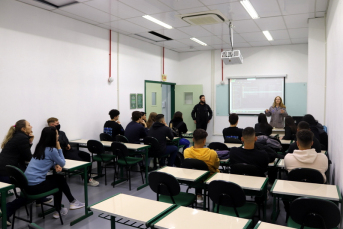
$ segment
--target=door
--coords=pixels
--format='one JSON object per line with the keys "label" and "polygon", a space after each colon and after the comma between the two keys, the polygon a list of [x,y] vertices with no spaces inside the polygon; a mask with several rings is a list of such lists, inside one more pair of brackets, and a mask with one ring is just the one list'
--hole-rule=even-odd
{"label": "door", "polygon": [[146,112],[146,113],[148,117],[151,112],[156,112],[157,114],[161,114],[162,112],[162,85],[157,83],[147,83],[145,84],[146,88]]}
{"label": "door", "polygon": [[175,85],[175,112],[179,111],[183,113],[183,119],[187,126],[188,130],[189,131],[193,132],[196,128],[196,126],[191,116],[191,113],[195,105],[199,103],[199,96],[203,94],[203,86],[201,85]]}
{"label": "door", "polygon": [[171,99],[171,85],[162,84],[162,114],[164,114],[166,123],[169,124],[169,123],[171,119]]}

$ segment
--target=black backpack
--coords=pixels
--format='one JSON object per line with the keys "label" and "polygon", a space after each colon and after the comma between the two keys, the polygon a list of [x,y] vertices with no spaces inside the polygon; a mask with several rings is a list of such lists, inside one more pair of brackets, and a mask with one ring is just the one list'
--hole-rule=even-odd
{"label": "black backpack", "polygon": [[177,126],[171,128],[171,129],[173,133],[174,137],[181,137],[181,134],[179,130],[177,129],[181,127],[180,126],[185,122],[180,122]]}

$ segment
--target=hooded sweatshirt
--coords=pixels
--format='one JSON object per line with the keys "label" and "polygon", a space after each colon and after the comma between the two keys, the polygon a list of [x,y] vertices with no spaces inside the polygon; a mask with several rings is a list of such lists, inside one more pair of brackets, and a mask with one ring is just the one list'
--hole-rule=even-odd
{"label": "hooded sweatshirt", "polygon": [[312,147],[312,149],[302,150],[294,150],[293,154],[287,154],[284,159],[285,168],[290,172],[292,170],[296,168],[308,168],[315,169],[321,172],[324,178],[324,182],[326,182],[326,177],[325,172],[327,171],[328,167],[328,160],[327,156],[321,153],[317,153]]}
{"label": "hooded sweatshirt", "polygon": [[159,122],[155,122],[152,126],[148,132],[148,136],[150,136],[155,138],[158,140],[161,152],[164,154],[166,151],[167,141],[166,137],[168,137],[169,140],[173,140],[174,136],[170,128]]}
{"label": "hooded sweatshirt", "polygon": [[211,175],[216,172],[219,172],[219,166],[220,162],[217,154],[216,151],[212,150],[208,148],[199,148],[189,147],[191,148],[187,148],[184,152],[184,158],[191,158],[200,160],[205,162],[207,165],[211,174]]}

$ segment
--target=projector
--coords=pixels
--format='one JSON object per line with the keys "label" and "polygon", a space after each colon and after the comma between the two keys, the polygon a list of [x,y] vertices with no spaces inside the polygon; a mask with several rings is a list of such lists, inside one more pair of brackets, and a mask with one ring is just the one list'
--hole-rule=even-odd
{"label": "projector", "polygon": [[221,54],[221,58],[226,65],[242,64],[243,62],[243,58],[240,52],[240,50],[234,50],[230,51],[223,51]]}

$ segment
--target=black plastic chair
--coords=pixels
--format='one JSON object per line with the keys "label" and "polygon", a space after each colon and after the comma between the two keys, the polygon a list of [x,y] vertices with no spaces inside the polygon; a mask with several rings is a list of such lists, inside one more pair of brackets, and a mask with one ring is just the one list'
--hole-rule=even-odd
{"label": "black plastic chair", "polygon": [[101,166],[105,169],[105,185],[107,185],[107,172],[106,168],[110,166],[108,166],[105,164],[113,161],[113,167],[115,171],[115,175],[116,173],[115,161],[116,155],[106,154],[105,153],[104,147],[102,143],[96,140],[89,140],[87,143],[87,147],[90,152],[91,152],[92,156],[92,162],[96,161],[102,164]]}
{"label": "black plastic chair", "polygon": [[290,227],[303,229],[304,227],[309,228],[316,228],[327,229],[336,228],[340,222],[340,211],[337,205],[332,202],[328,200],[306,197],[302,197],[293,201],[290,208],[290,217],[288,220],[287,225]]}
{"label": "black plastic chair", "polygon": [[[30,207],[30,218],[29,220],[16,216],[16,212],[14,212],[12,222],[12,229],[14,228],[15,220],[15,219],[19,219],[24,221],[27,222],[32,223],[32,205],[34,201],[39,200],[50,195],[52,195],[60,191],[58,190],[60,189],[56,188],[51,190],[50,191],[39,194],[33,195],[28,194],[26,190],[27,190],[28,186],[28,181],[24,173],[18,168],[14,166],[8,165],[7,164],[6,169],[7,173],[9,176],[12,183],[16,187],[20,188],[21,190],[21,197],[26,199],[28,205],[29,203]],[[41,209],[43,217],[43,220],[45,217],[44,212],[43,205],[51,207],[55,207],[52,205],[46,204],[42,202],[41,205]],[[58,211],[60,218],[61,223],[63,226],[63,221],[60,212]]]}
{"label": "black plastic chair", "polygon": [[238,163],[230,166],[230,173],[235,174],[241,175],[256,176],[261,177],[265,177],[264,173],[261,172],[256,166],[244,163]]}
{"label": "black plastic chair", "polygon": [[[144,160],[141,158],[133,157],[129,157],[129,155],[127,147],[123,143],[115,141],[111,144],[111,148],[113,152],[113,154],[117,156],[118,157],[117,162],[119,166],[124,167],[125,167],[129,184],[129,190],[131,190],[131,176],[130,172],[131,168],[132,165],[139,164],[139,162],[141,162]],[[142,168],[140,168],[140,171],[142,179],[143,185],[144,183],[144,179],[143,177]],[[113,183],[113,188],[115,185],[115,183]],[[115,175],[114,177],[114,182],[115,180]]]}
{"label": "black plastic chair", "polygon": [[324,178],[323,176],[318,170],[309,168],[297,168],[292,170],[291,170],[288,175],[289,180],[293,181],[297,181],[304,182],[313,183],[324,184]]}
{"label": "black plastic chair", "polygon": [[100,137],[100,141],[113,141],[113,140],[112,136],[109,135],[105,133],[101,133],[99,137]]}
{"label": "black plastic chair", "polygon": [[165,164],[165,159],[170,155],[166,155],[166,154],[162,156],[162,152],[161,152],[159,143],[157,139],[153,137],[149,136],[148,136],[143,139],[144,145],[150,145],[149,151],[148,156],[149,154],[149,157],[153,158],[154,169],[157,169],[157,160],[159,160],[160,167],[164,166]]}
{"label": "black plastic chair", "polygon": [[148,178],[149,180],[149,185],[153,192],[154,191],[157,195],[157,201],[183,206],[187,206],[192,205],[192,208],[196,199],[196,195],[188,193],[180,192],[180,185],[174,176],[171,175],[163,172],[155,171],[150,173]]}
{"label": "black plastic chair", "polygon": [[227,139],[226,137],[224,142],[227,143],[236,143],[243,144],[243,142],[241,140],[233,138],[228,137]]}
{"label": "black plastic chair", "polygon": [[255,203],[247,202],[245,194],[242,188],[238,185],[232,182],[228,182],[220,180],[216,180],[209,183],[208,190],[210,199],[214,202],[215,206],[213,210],[215,212],[222,214],[239,217],[241,218],[252,219],[255,214],[257,210],[257,206]]}
{"label": "black plastic chair", "polygon": [[229,149],[224,143],[218,142],[213,142],[209,144],[208,147],[209,148],[215,150],[215,151],[220,150],[229,150]]}
{"label": "black plastic chair", "polygon": [[117,135],[116,137],[115,135],[115,139],[117,142],[128,143],[130,142],[128,140],[125,136],[121,135]]}

